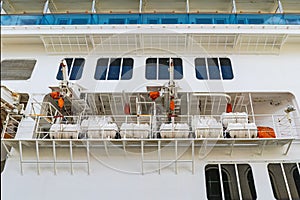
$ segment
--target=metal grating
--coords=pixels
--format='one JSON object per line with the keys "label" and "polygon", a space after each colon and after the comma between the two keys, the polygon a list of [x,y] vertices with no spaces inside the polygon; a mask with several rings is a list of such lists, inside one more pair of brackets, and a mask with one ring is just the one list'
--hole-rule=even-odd
{"label": "metal grating", "polygon": [[126,35],[122,34],[118,34],[116,35],[95,35],[91,36],[91,39],[94,49],[95,52],[102,52],[112,53],[120,52],[118,53],[125,52],[135,50],[139,48],[139,35],[134,34]]}
{"label": "metal grating", "polygon": [[51,54],[52,53],[56,54],[57,53],[86,53],[90,52],[93,48],[92,44],[88,36],[84,35],[82,36],[42,36],[41,39],[44,45],[46,52]]}
{"label": "metal grating", "polygon": [[224,52],[224,51],[228,52],[228,51],[232,52],[236,43],[237,38],[237,34],[227,35],[219,35],[207,34],[203,34],[201,35],[192,35],[190,39],[190,48],[189,46],[190,51],[197,51],[218,52]]}
{"label": "metal grating", "polygon": [[110,54],[150,54],[163,52],[174,53],[190,53],[188,54],[210,53],[261,54],[278,54],[281,48],[285,42],[288,36],[285,34],[208,34],[114,34],[104,34],[102,35],[80,35],[76,36],[70,35],[56,36],[58,35],[48,36],[42,36],[41,38],[45,48],[49,54],[72,53],[88,54],[93,53]]}

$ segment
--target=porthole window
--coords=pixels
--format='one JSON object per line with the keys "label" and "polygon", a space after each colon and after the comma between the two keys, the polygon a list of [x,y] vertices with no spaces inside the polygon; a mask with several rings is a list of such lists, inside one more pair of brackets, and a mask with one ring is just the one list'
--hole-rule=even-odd
{"label": "porthole window", "polygon": [[[85,61],[85,59],[81,58],[65,58],[65,60],[67,64],[67,73],[69,80],[79,80],[81,78]],[[58,80],[63,80],[63,76],[62,67],[60,64],[59,69],[56,77],[57,79]]]}
{"label": "porthole window", "polygon": [[247,164],[210,164],[205,167],[206,189],[207,193],[207,197],[209,200],[218,199],[255,199],[257,198],[251,167]]}
{"label": "porthole window", "polygon": [[182,59],[178,58],[148,58],[146,61],[146,79],[151,80],[169,80],[170,78],[169,67],[170,63],[170,59],[174,60],[173,61],[174,67],[174,79],[182,79],[183,77],[183,72]]}
{"label": "porthole window", "polygon": [[95,80],[128,80],[132,78],[133,68],[133,59],[131,58],[101,58],[97,60],[96,70],[94,76]]}

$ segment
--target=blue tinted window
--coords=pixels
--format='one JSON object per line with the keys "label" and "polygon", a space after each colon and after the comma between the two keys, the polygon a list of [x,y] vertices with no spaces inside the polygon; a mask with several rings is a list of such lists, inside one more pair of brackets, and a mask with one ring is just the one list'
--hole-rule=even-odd
{"label": "blue tinted window", "polygon": [[132,19],[127,22],[130,24],[138,24],[138,20],[136,19]]}
{"label": "blue tinted window", "polygon": [[221,79],[220,74],[220,70],[218,64],[218,59],[216,58],[208,58],[207,61],[208,64],[209,78],[213,80],[217,79]]}
{"label": "blue tinted window", "polygon": [[109,24],[125,24],[125,19],[120,19],[116,18],[118,19],[109,19]]}
{"label": "blue tinted window", "polygon": [[78,19],[72,19],[71,23],[74,24],[88,24],[88,19],[76,18]]}
{"label": "blue tinted window", "polygon": [[248,23],[251,24],[263,24],[264,22],[264,20],[262,19],[258,19],[260,18],[256,19],[255,18],[253,19],[248,19]]}
{"label": "blue tinted window", "polygon": [[20,21],[20,25],[34,25],[38,24],[38,20],[36,19],[21,19]]}
{"label": "blue tinted window", "polygon": [[159,74],[158,79],[163,79],[163,80],[165,79],[166,80],[170,78],[169,73],[169,60],[171,59],[167,58],[159,58]]}
{"label": "blue tinted window", "polygon": [[204,79],[208,79],[206,66],[205,59],[206,58],[197,58],[196,57],[195,62],[196,78],[199,79],[203,80]]}
{"label": "blue tinted window", "polygon": [[94,76],[95,79],[98,80],[105,80],[106,78],[108,63],[109,59],[107,58],[100,58],[99,60],[98,58],[96,69]]}
{"label": "blue tinted window", "polygon": [[182,79],[183,77],[183,70],[182,63],[182,59],[178,58],[172,58],[174,63],[174,79]]}
{"label": "blue tinted window", "polygon": [[204,18],[200,19],[202,18],[197,18],[196,21],[197,24],[212,24],[212,19],[210,18]]}
{"label": "blue tinted window", "polygon": [[[159,65],[157,65],[157,58],[148,58],[146,61],[146,79],[155,80],[167,80],[170,78],[169,67],[170,58],[160,58],[158,59]],[[173,59],[174,69],[174,79],[181,79],[183,78],[183,74],[182,59],[178,58],[171,58]],[[157,71],[158,73],[158,78],[157,75]]]}
{"label": "blue tinted window", "polygon": [[226,80],[227,79],[233,79],[233,73],[231,64],[230,59],[226,58],[220,58],[220,62],[222,74],[222,78]]}
{"label": "blue tinted window", "polygon": [[158,20],[154,19],[149,19],[148,22],[150,24],[158,24]]}
{"label": "blue tinted window", "polygon": [[177,24],[178,23],[178,19],[174,18],[168,18],[164,19],[165,18],[161,19],[161,23],[164,24]]}
{"label": "blue tinted window", "polygon": [[129,58],[124,58],[123,60],[122,69],[121,80],[128,80],[132,78],[133,68],[133,59]]}
{"label": "blue tinted window", "polygon": [[151,79],[149,80],[157,79],[157,58],[148,58],[146,61],[146,79]]}
{"label": "blue tinted window", "polygon": [[215,22],[217,24],[225,24],[225,19],[216,19]]}
{"label": "blue tinted window", "polygon": [[122,58],[119,58],[115,59],[111,59],[109,69],[107,80],[119,80],[120,69],[121,59]]}
{"label": "blue tinted window", "polygon": [[85,61],[83,58],[76,58],[73,65],[71,72],[69,72],[70,76],[69,80],[70,79],[71,80],[77,80],[81,78],[82,74],[83,68]]}
{"label": "blue tinted window", "polygon": [[[71,70],[71,69],[73,62],[73,58],[65,58],[64,60],[66,61],[67,65],[67,73],[69,77]],[[62,68],[61,63],[60,63],[58,72],[56,78],[58,80],[63,80]]]}
{"label": "blue tinted window", "polygon": [[68,24],[69,19],[58,19],[58,24],[60,25],[64,25]]}

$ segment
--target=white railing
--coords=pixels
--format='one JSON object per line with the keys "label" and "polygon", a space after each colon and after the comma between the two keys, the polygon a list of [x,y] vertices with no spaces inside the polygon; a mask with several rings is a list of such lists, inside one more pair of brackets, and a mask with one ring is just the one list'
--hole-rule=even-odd
{"label": "white railing", "polygon": [[[35,136],[38,138],[49,138],[51,126],[54,124],[62,124],[61,128],[56,132],[59,134],[64,134],[63,138],[69,138],[68,134],[74,138],[72,139],[84,138],[88,138],[88,136],[82,125],[83,120],[87,120],[90,118],[98,119],[103,118],[110,119],[109,124],[115,124],[113,130],[117,133],[121,131],[121,127],[123,123],[130,124],[147,124],[150,128],[147,138],[160,138],[158,136],[161,131],[164,131],[166,137],[181,137],[180,134],[184,138],[222,138],[227,136],[221,124],[222,119],[221,119],[220,115],[195,116],[187,115],[178,115],[173,122],[167,116],[163,115],[157,115],[155,118],[151,115],[120,115],[102,116],[91,115],[89,116],[36,116]],[[284,115],[250,115],[248,118],[250,123],[254,123],[258,127],[267,127],[273,130],[276,138],[300,138],[300,128],[295,122],[300,118],[291,118],[291,121]],[[207,127],[197,127],[194,120],[197,117],[212,119],[214,119],[218,124],[207,125]],[[189,129],[182,130],[174,128],[175,129],[161,130],[160,128],[163,123],[167,124],[171,124],[173,123],[174,127],[178,124],[184,124],[188,125]],[[244,136],[236,136],[242,138],[256,138],[257,129],[253,130],[248,128],[244,128],[240,130],[245,132]],[[103,125],[88,124],[89,131],[103,131],[104,129]],[[63,125],[74,125],[73,129],[64,130],[65,126]],[[49,122],[48,126],[44,124],[46,120]],[[108,137],[114,138],[111,132]],[[74,137],[74,133],[78,133],[78,137]],[[189,133],[185,134],[180,133],[184,131]],[[103,132],[101,138],[105,138]],[[109,128],[105,129],[109,130]]]}

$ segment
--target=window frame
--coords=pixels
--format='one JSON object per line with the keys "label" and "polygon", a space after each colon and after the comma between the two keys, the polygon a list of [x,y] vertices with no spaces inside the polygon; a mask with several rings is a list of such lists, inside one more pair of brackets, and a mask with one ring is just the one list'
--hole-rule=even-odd
{"label": "window frame", "polygon": [[[184,76],[183,63],[183,59],[178,57],[147,57],[145,61],[145,79],[148,80],[169,80],[170,78],[168,73],[167,77],[168,75],[168,78],[160,78],[160,59],[173,59],[173,63],[175,63],[174,59],[179,59],[181,64],[182,65],[177,65],[181,67],[181,70],[182,74],[180,73],[179,72],[180,71],[175,70],[175,64],[174,67],[174,80],[182,80]],[[155,78],[148,78],[147,75],[148,74],[147,71],[148,66],[147,65],[147,61],[150,59],[156,59],[156,64],[155,69],[156,67],[156,73]],[[179,78],[175,77],[177,72],[180,74],[181,77]],[[167,65],[162,65],[165,66]]]}
{"label": "window frame", "polygon": [[[134,71],[133,73],[134,65],[134,59],[130,57],[102,57],[97,59],[96,66],[94,74],[94,79],[98,81],[121,81],[119,80],[126,81],[131,80],[133,77]],[[105,75],[105,79],[97,79],[97,71],[98,63],[100,59],[108,59],[108,61],[106,66]],[[109,74],[111,70],[111,64],[118,59],[120,59],[119,71],[118,75],[118,79],[109,79]],[[131,71],[130,78],[121,78],[125,75],[123,73],[124,63],[124,59],[128,59],[132,61],[132,65],[130,66],[125,66],[132,68],[128,70],[125,74]]]}
{"label": "window frame", "polygon": [[[300,179],[299,163],[295,162],[290,162],[292,163],[269,163],[267,166],[268,173],[272,190],[274,198],[277,199],[282,199],[280,198],[289,199],[299,199],[300,195],[300,189],[296,187],[298,186],[297,185],[294,174],[297,169],[298,173],[298,182]],[[293,166],[288,166],[290,165],[295,165]],[[284,184],[282,185],[279,184]]]}
{"label": "window frame", "polygon": [[[227,57],[196,57],[194,60],[194,62],[195,76],[197,80],[208,80],[212,81],[225,80],[233,80],[234,78],[233,68],[232,66],[231,59]],[[205,61],[205,63],[206,77],[202,78],[198,78],[197,76],[197,72],[198,72],[196,63],[197,59],[204,59]],[[230,71],[232,76],[232,78],[224,78],[223,73],[223,65],[221,65],[221,59],[228,59],[230,64],[228,67],[230,67]],[[218,72],[218,74],[219,78],[211,78],[212,75],[211,75],[210,71],[211,69],[208,62],[209,59],[213,59],[211,60],[217,59],[215,63],[217,64]]]}
{"label": "window frame", "polygon": [[[31,79],[34,69],[35,70],[37,63],[37,59],[20,59],[16,58],[18,59],[7,59],[1,60],[1,80],[6,81],[18,81],[27,80]],[[22,71],[28,72],[28,74],[24,74],[27,76],[21,76],[18,78],[15,73],[14,71],[18,71],[23,75]],[[7,62],[8,67],[5,68],[5,64],[3,67],[3,63],[4,63]],[[23,65],[21,64],[27,61],[28,62],[27,65]],[[16,63],[14,65],[13,61],[14,62]],[[15,68],[15,69],[12,68],[16,67]],[[13,63],[9,63],[10,62],[11,62]],[[24,67],[26,66],[27,68]],[[30,67],[29,65],[30,63]]]}
{"label": "window frame", "polygon": [[[224,163],[220,164],[207,164],[205,167],[205,180],[207,200],[215,198],[211,196],[216,192],[209,182],[211,180],[208,174],[210,170],[217,170],[217,176],[218,182],[213,184],[220,184],[214,186],[220,189],[219,193],[217,197],[228,199],[244,198],[249,199],[249,198],[253,199],[257,199],[257,195],[254,181],[252,169],[250,165],[246,163],[240,163],[236,164],[228,163]],[[249,172],[252,176],[252,180],[249,179]],[[214,191],[213,193],[210,191]],[[251,185],[250,182],[251,181]]]}
{"label": "window frame", "polygon": [[[78,57],[66,57],[68,58],[64,58],[61,60],[65,60],[67,64],[67,70],[68,68],[67,75],[69,81],[73,81],[80,80],[82,77],[83,72],[86,60],[84,59],[86,58]],[[76,76],[74,80],[72,77],[73,73],[74,65],[76,61],[76,59],[78,60],[82,60],[81,65],[79,67],[79,71],[78,69],[77,73],[80,72],[78,78],[76,74]],[[61,81],[62,79],[63,81],[63,75],[61,71],[61,65],[59,65],[57,74],[56,75],[56,79]],[[68,59],[72,59],[71,64],[71,66],[68,65]],[[58,76],[60,75],[61,77]]]}

